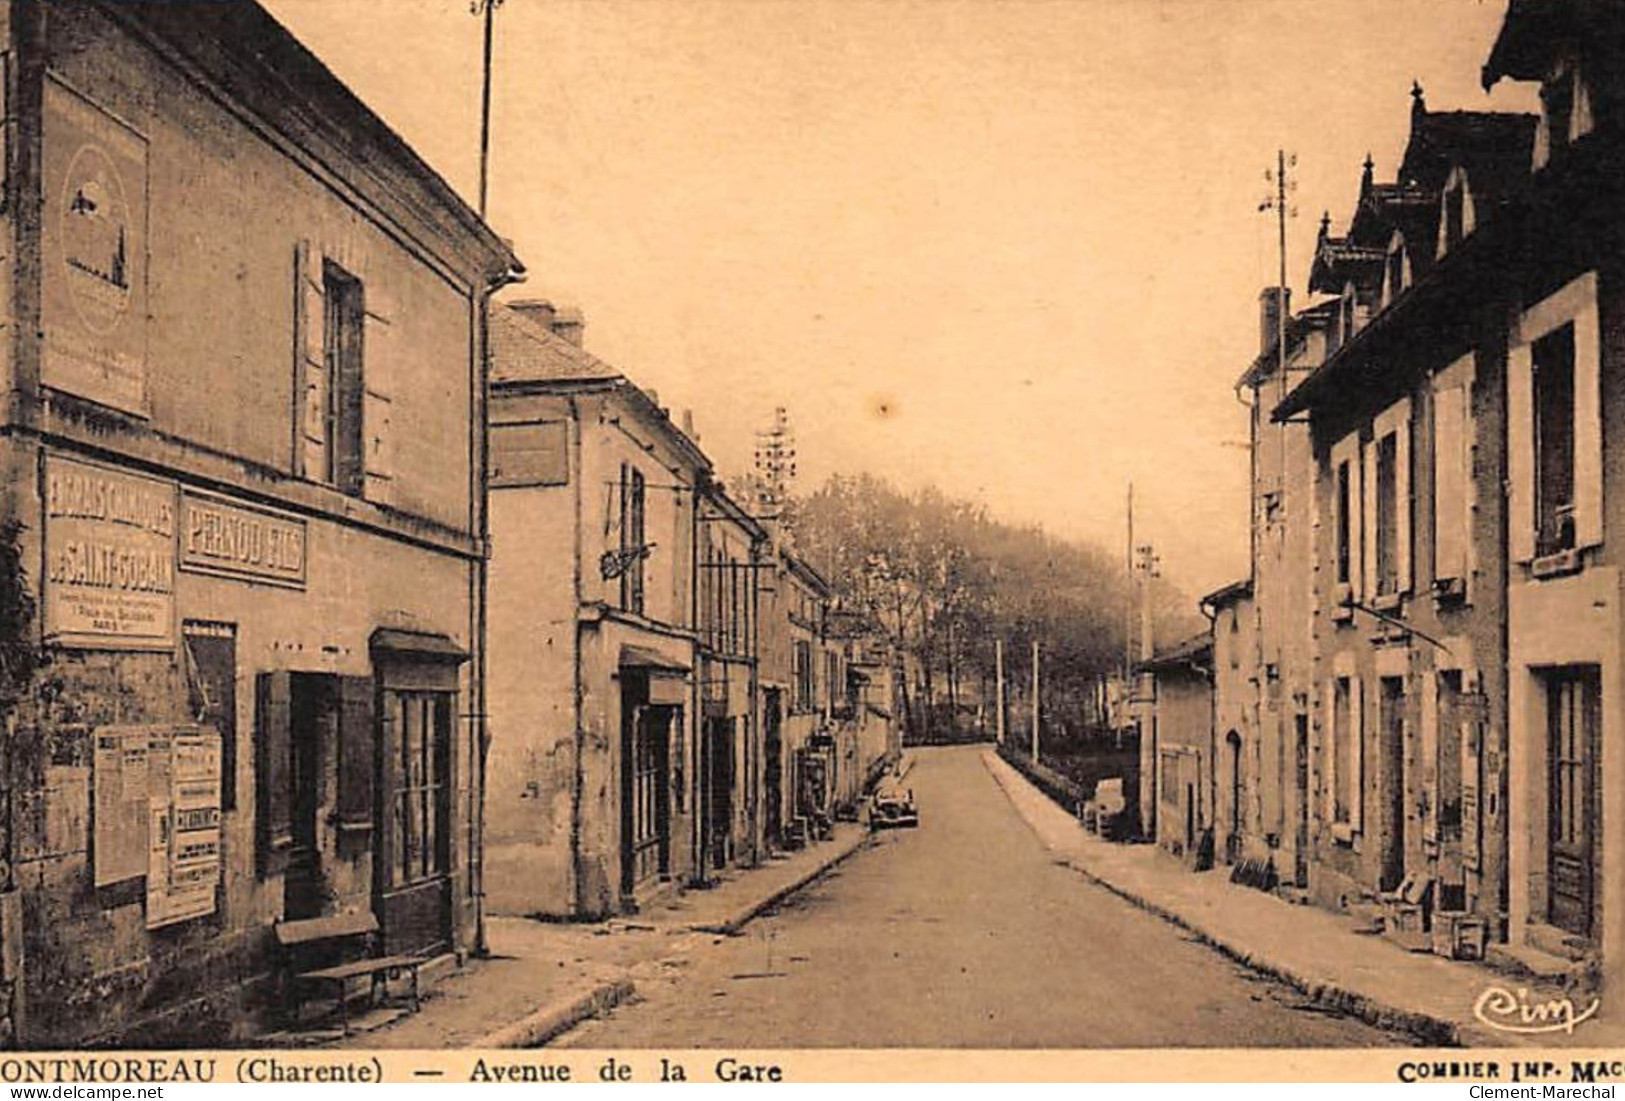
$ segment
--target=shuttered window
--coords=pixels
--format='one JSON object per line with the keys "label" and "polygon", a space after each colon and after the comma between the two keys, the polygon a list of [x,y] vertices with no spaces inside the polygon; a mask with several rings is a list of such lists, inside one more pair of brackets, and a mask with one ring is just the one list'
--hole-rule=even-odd
{"label": "shuttered window", "polygon": [[338,681],[340,715],[337,811],[340,828],[352,831],[371,830],[374,821],[377,766],[377,742],[374,715],[374,683],[371,677],[345,676]]}
{"label": "shuttered window", "polygon": [[1435,580],[1466,579],[1470,530],[1469,496],[1470,460],[1468,441],[1467,387],[1456,386],[1436,391],[1433,397],[1433,576]]}

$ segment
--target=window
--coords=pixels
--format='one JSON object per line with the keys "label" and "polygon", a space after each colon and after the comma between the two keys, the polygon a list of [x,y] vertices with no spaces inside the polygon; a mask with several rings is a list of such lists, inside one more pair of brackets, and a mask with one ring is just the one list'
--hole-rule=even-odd
{"label": "window", "polygon": [[323,358],[327,385],[323,412],[324,464],[319,472],[321,479],[350,495],[361,495],[364,484],[363,421],[364,389],[362,359],[362,337],[365,318],[362,283],[328,260],[323,266]]}
{"label": "window", "polygon": [[444,876],[449,869],[449,775],[453,694],[448,692],[387,690],[382,694],[386,721],[394,735],[391,750],[392,821],[387,875],[389,887],[401,887]]}
{"label": "window", "polygon": [[1407,263],[1403,236],[1396,235],[1387,254],[1385,276],[1385,301],[1390,304],[1397,299],[1407,285]]}
{"label": "window", "polygon": [[1446,250],[1455,246],[1463,239],[1467,231],[1466,223],[1465,196],[1466,185],[1464,181],[1458,181],[1445,191],[1443,199],[1443,228],[1444,246]]}
{"label": "window", "polygon": [[1335,681],[1332,704],[1332,729],[1333,823],[1352,826],[1357,792],[1355,784],[1356,738],[1354,723],[1354,696],[1351,678],[1343,677]]}
{"label": "window", "polygon": [[1395,434],[1387,434],[1376,441],[1376,525],[1377,587],[1378,596],[1397,593],[1399,588],[1398,552],[1399,547],[1397,455],[1397,440]]}
{"label": "window", "polygon": [[1536,539],[1536,556],[1544,556],[1575,548],[1575,349],[1573,324],[1566,325],[1535,341],[1532,347],[1534,420]]}
{"label": "window", "polygon": [[825,651],[825,681],[829,707],[831,711],[839,710],[841,703],[840,691],[842,679],[840,675],[839,658],[838,654],[833,651]]}
{"label": "window", "polygon": [[1468,549],[1470,541],[1470,475],[1468,386],[1459,385],[1435,390],[1432,405],[1433,467],[1433,576],[1435,583],[1453,580],[1465,580],[1468,572]]}
{"label": "window", "polygon": [[645,579],[644,564],[648,549],[646,539],[645,482],[643,474],[628,464],[623,464],[621,471],[620,557],[622,563],[620,601],[621,609],[642,615],[645,610]]}
{"label": "window", "polygon": [[805,640],[796,640],[795,645],[794,672],[795,678],[795,696],[796,710],[802,712],[812,711],[814,704],[813,668],[811,657],[811,643]]}
{"label": "window", "polygon": [[1352,581],[1352,563],[1355,559],[1356,550],[1353,546],[1351,516],[1353,502],[1352,487],[1352,461],[1344,460],[1336,465],[1335,509],[1336,553],[1336,581],[1342,585],[1350,585]]}
{"label": "window", "polygon": [[1341,341],[1345,343],[1352,338],[1355,332],[1356,320],[1356,303],[1352,287],[1346,289],[1340,305],[1340,323]]}
{"label": "window", "polygon": [[1574,110],[1574,91],[1575,75],[1572,67],[1564,66],[1541,88],[1540,96],[1542,103],[1542,122],[1547,144],[1548,157],[1569,144]]}

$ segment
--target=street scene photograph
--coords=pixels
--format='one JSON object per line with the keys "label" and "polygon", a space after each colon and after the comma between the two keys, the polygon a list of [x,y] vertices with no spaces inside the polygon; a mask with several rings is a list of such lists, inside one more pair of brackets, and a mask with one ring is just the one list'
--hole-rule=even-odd
{"label": "street scene photograph", "polygon": [[[1581,1052],[1625,1044],[1625,0],[0,0],[0,716],[0,1052],[257,1050],[340,1061],[374,1052],[492,1052],[544,1080],[578,1052],[679,1053],[1393,1050],[1401,1080],[1497,1077],[1450,1049]],[[779,1081],[780,1066],[730,1055],[702,1066],[721,1080]],[[1552,1081],[1606,1082],[1625,1065],[1558,1060]]]}

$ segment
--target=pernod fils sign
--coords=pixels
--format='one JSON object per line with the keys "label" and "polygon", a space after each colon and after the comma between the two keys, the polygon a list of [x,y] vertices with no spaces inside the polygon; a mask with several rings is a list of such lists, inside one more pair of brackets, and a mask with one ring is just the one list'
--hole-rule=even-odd
{"label": "pernod fils sign", "polygon": [[197,492],[185,491],[182,497],[180,565],[183,569],[303,589],[306,577],[306,527],[302,520]]}
{"label": "pernod fils sign", "polygon": [[176,494],[173,484],[52,455],[47,457],[44,475],[44,533],[46,561],[44,623],[48,638],[63,645],[166,648],[173,643],[175,572],[175,528]]}

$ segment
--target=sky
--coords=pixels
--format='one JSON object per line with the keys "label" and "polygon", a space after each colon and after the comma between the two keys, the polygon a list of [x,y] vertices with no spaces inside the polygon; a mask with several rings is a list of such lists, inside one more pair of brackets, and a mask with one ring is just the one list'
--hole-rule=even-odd
{"label": "sky", "polygon": [[[785,405],[796,431],[802,490],[831,474],[870,471],[909,489],[931,483],[1014,520],[1123,553],[1126,485],[1134,483],[1137,540],[1154,543],[1166,577],[1194,595],[1247,575],[1247,413],[1231,387],[1258,350],[1258,292],[1277,280],[1276,222],[1258,210],[1278,148],[1296,155],[1287,278],[1299,308],[1321,211],[1339,232],[1351,214],[1366,153],[1389,180],[1406,141],[1413,79],[1433,109],[1534,110],[1528,86],[1482,91],[1478,79],[1506,0],[504,0],[497,13],[489,220],[529,268],[516,297],[540,297],[584,311],[586,345],[680,413],[691,408],[702,445],[726,477],[749,469],[755,435]],[[266,6],[465,197],[477,196],[481,26],[466,0],[263,0]]]}

